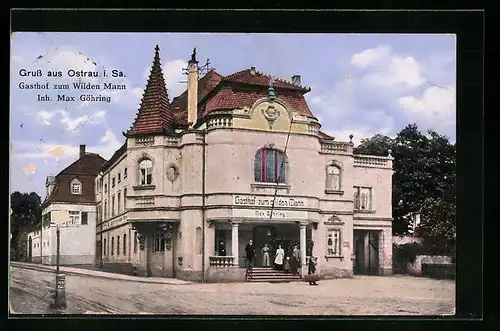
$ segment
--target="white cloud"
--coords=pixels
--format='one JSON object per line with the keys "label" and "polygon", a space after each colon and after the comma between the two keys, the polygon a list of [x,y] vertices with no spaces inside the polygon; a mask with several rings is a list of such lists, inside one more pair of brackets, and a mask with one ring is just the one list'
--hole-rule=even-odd
{"label": "white cloud", "polygon": [[351,58],[351,65],[364,70],[364,74],[360,80],[362,83],[379,88],[400,90],[418,87],[427,80],[423,77],[424,66],[417,61],[413,56],[402,56],[395,53],[392,48],[386,45],[379,45],[378,47],[365,50],[359,53],[354,54]]}
{"label": "white cloud", "polygon": [[454,87],[444,87],[430,86],[420,97],[410,96],[406,96],[399,98],[398,102],[406,111],[407,116],[411,119],[417,120],[430,127],[438,128],[454,125],[456,116],[456,93]]}
{"label": "white cloud", "polygon": [[177,59],[179,60],[174,60],[166,63],[163,68],[163,72],[165,73],[165,80],[166,86],[169,92],[170,100],[174,97],[178,96],[186,90],[187,86],[186,84],[181,82],[187,80],[187,75],[183,75],[182,70],[183,68],[187,68],[187,62],[183,60]]}
{"label": "white cloud", "polygon": [[367,73],[361,80],[362,83],[380,88],[399,90],[402,90],[410,88],[415,88],[423,84],[426,80],[422,75],[423,68],[417,60],[412,57],[408,57],[392,56],[387,66],[379,67],[374,70]]}
{"label": "white cloud", "polygon": [[56,114],[60,116],[59,122],[64,125],[65,131],[70,132],[76,132],[85,125],[105,123],[105,119],[106,111],[98,111],[91,115],[86,114],[81,116],[76,117],[72,117],[66,110],[61,110],[49,111],[43,110],[37,113],[37,119],[45,125],[53,125],[54,123],[53,119]]}
{"label": "white cloud", "polygon": [[354,54],[351,58],[351,65],[361,68],[364,68],[371,64],[380,60],[387,56],[391,52],[391,48],[386,45],[380,45],[377,47],[372,49],[368,49],[358,53]]}
{"label": "white cloud", "polygon": [[[13,149],[17,151],[12,155],[17,159],[44,159],[46,164],[53,157],[49,154],[56,149],[61,149],[63,152],[62,160],[75,159],[79,156],[79,145],[60,144],[53,142],[44,143],[31,141],[12,141]],[[107,129],[100,140],[100,144],[93,146],[87,146],[86,150],[89,152],[97,153],[108,160],[115,151],[121,147],[122,143],[110,129]]]}

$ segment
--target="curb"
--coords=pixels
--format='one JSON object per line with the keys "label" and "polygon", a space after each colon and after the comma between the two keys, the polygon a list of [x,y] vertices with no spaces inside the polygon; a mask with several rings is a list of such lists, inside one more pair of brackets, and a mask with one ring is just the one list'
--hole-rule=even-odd
{"label": "curb", "polygon": [[[95,278],[106,279],[118,281],[132,282],[150,284],[176,285],[189,285],[194,283],[192,282],[184,281],[184,283],[176,283],[161,281],[149,280],[147,281],[139,279],[120,279],[111,277],[115,274],[110,273],[110,276],[97,275],[71,271],[67,271],[59,270],[66,275],[79,276],[83,276]],[[11,263],[10,268],[14,267],[45,272],[51,273],[55,273],[55,269],[42,267],[35,265],[20,265]]]}

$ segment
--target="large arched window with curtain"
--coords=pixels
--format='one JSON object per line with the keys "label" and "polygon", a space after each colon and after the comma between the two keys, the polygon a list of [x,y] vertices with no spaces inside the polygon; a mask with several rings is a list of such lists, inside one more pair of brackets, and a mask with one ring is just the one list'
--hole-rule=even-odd
{"label": "large arched window with curtain", "polygon": [[284,183],[286,179],[286,158],[285,154],[281,151],[273,148],[264,148],[257,151],[255,156],[254,171],[254,177],[256,182]]}

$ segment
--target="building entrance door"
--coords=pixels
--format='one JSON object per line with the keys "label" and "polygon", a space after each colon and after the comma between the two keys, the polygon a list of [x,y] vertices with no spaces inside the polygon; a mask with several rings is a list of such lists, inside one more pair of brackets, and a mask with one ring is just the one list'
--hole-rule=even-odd
{"label": "building entrance door", "polygon": [[28,261],[31,262],[32,262],[32,238],[30,235],[28,242]]}
{"label": "building entrance door", "polygon": [[[270,256],[271,258],[275,250],[272,246],[272,239],[274,235],[275,237],[276,229],[272,226],[255,226],[253,230],[253,239],[256,251],[255,258],[255,262],[254,260],[255,265],[259,267],[263,266],[263,258],[262,249],[266,243],[270,247]],[[272,267],[272,262],[271,265]]]}
{"label": "building entrance door", "polygon": [[353,267],[354,274],[367,275],[374,275],[378,274],[379,262],[378,231],[374,231],[354,230],[354,249],[355,259]]}

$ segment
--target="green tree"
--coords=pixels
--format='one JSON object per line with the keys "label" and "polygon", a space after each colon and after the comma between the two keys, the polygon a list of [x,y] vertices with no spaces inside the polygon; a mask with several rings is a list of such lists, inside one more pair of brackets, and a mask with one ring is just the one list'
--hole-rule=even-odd
{"label": "green tree", "polygon": [[[392,197],[393,215],[393,234],[406,234],[410,228],[412,213],[424,213],[426,226],[421,232],[426,235],[437,235],[437,229],[454,231],[454,227],[450,227],[449,223],[454,219],[455,197],[455,166],[456,150],[455,145],[450,143],[448,138],[432,130],[428,131],[426,135],[420,132],[416,124],[409,124],[394,138],[378,135],[368,139],[363,139],[360,145],[354,151],[359,154],[386,155],[389,148],[394,158],[393,168],[395,172],[393,176],[393,193]],[[449,236],[443,232],[439,236]],[[442,222],[449,224],[437,225]],[[443,219],[445,211],[447,216]],[[430,223],[436,226],[430,227]]]}
{"label": "green tree", "polygon": [[40,222],[41,218],[41,198],[36,192],[26,193],[21,193],[17,191],[12,193],[11,194],[11,211],[10,220],[11,246],[11,254],[14,254],[13,259],[21,252],[18,252],[20,235],[23,230]]}

